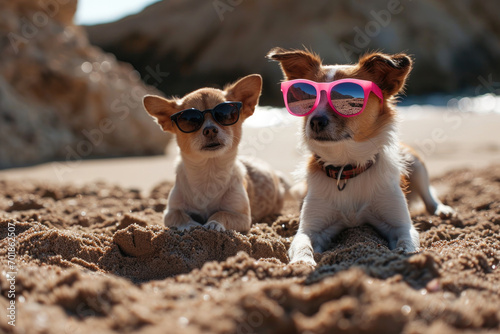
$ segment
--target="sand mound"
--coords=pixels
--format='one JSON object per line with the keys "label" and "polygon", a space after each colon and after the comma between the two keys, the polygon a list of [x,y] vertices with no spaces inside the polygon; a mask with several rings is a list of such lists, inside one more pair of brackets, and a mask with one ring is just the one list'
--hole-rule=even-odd
{"label": "sand mound", "polygon": [[[435,180],[436,186],[447,190],[443,200],[458,210],[460,216],[449,221],[426,215],[415,215],[413,219],[420,232],[423,251],[412,256],[388,250],[386,241],[369,226],[346,230],[333,240],[329,251],[315,256],[319,264],[316,270],[302,264],[288,265],[287,250],[298,225],[298,203],[287,202],[283,214],[258,221],[247,234],[209,231],[200,227],[188,232],[166,229],[161,224],[170,183],[160,183],[147,197],[133,189],[126,189],[102,183],[80,187],[65,185],[0,181],[0,251],[0,264],[8,269],[8,226],[15,226],[17,244],[15,262],[17,266],[16,287],[17,327],[8,326],[5,316],[0,323],[2,331],[25,333],[95,332],[106,333],[130,331],[151,332],[168,328],[170,332],[195,333],[305,333],[401,333],[434,333],[457,332],[465,329],[484,330],[500,330],[500,184],[500,165],[481,171],[460,170]],[[0,308],[5,310],[9,302],[7,274],[5,269],[0,279],[1,289]]]}

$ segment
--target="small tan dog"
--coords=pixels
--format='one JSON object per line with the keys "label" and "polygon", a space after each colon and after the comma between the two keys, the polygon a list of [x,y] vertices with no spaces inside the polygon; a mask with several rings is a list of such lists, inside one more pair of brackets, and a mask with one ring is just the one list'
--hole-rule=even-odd
{"label": "small tan dog", "polygon": [[281,212],[287,187],[286,182],[263,163],[245,160],[237,157],[238,147],[242,134],[242,125],[244,120],[253,114],[261,93],[262,79],[259,75],[250,75],[222,89],[204,88],[195,91],[179,99],[166,99],[158,96],[146,95],[143,101],[146,110],[164,130],[176,134],[177,142],[180,149],[180,160],[177,167],[175,184],[168,197],[168,204],[164,214],[164,225],[182,230],[202,225],[206,228],[221,231],[228,229],[244,232],[249,230],[252,220],[256,221],[267,215]]}
{"label": "small tan dog", "polygon": [[423,162],[410,148],[400,145],[397,128],[398,116],[395,107],[395,97],[402,89],[412,66],[412,60],[404,54],[389,55],[378,53],[365,55],[356,65],[324,65],[318,56],[308,51],[276,48],[269,52],[268,58],[279,61],[286,80],[281,85],[287,110],[293,115],[303,117],[302,136],[311,153],[306,172],[307,188],[301,212],[299,228],[289,250],[290,262],[303,261],[314,265],[313,252],[322,252],[336,235],[343,229],[369,223],[388,239],[390,249],[398,248],[408,252],[415,252],[419,246],[419,235],[412,224],[404,191],[406,180],[411,196],[421,196],[429,213],[448,217],[454,213],[453,209],[441,203],[431,190],[427,171]]}

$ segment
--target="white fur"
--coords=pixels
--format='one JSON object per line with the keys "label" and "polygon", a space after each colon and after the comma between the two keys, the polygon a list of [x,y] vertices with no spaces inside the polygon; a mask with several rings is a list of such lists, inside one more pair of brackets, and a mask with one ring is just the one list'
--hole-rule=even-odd
{"label": "white fur", "polygon": [[425,206],[428,213],[436,215],[442,218],[450,218],[456,214],[453,208],[443,204],[438,198],[433,188],[431,187],[427,170],[425,166],[421,161],[410,155],[408,158],[410,165],[411,172],[409,176],[410,178],[409,189],[410,193],[408,199],[410,203],[421,198]]}
{"label": "white fur", "polygon": [[207,144],[207,140],[200,129],[198,132],[197,132],[190,144],[192,151],[196,151],[201,155],[205,157],[211,157],[211,158],[223,155],[231,149],[233,144],[233,138],[231,134],[224,130],[222,126],[221,126],[210,118],[206,117],[202,127],[202,129],[209,126],[215,126],[218,130],[217,141],[223,146],[217,150],[213,151],[203,151],[203,146]]}
{"label": "white fur", "polygon": [[335,74],[337,70],[341,69],[345,69],[351,67],[351,65],[323,65],[322,68],[326,70],[328,70],[327,77],[326,75],[327,79],[326,82],[329,82],[334,81]]}
{"label": "white fur", "polygon": [[176,182],[169,195],[167,208],[164,213],[164,222],[168,227],[174,220],[172,216],[183,213],[187,220],[177,227],[182,230],[200,225],[191,218],[186,213],[196,214],[206,222],[205,227],[219,231],[226,229],[222,223],[211,219],[214,214],[222,211],[233,216],[233,229],[240,231],[245,231],[249,229],[251,223],[249,199],[243,181],[246,174],[245,166],[236,159],[236,153],[216,158],[210,158],[193,161],[189,156],[182,154],[182,160],[177,167]]}
{"label": "white fur", "polygon": [[292,263],[302,261],[315,265],[313,252],[323,252],[333,237],[343,229],[369,223],[388,239],[390,248],[400,248],[408,252],[415,252],[419,246],[418,234],[412,224],[404,194],[400,187],[400,175],[405,171],[397,137],[396,124],[392,124],[369,142],[356,142],[351,139],[337,142],[322,143],[307,139],[308,147],[328,164],[339,165],[358,163],[363,165],[368,160],[377,158],[373,166],[363,173],[347,181],[344,191],[339,191],[335,180],[329,177],[323,172],[310,173],[307,177],[308,191],[304,201],[300,217],[301,224],[288,252]]}

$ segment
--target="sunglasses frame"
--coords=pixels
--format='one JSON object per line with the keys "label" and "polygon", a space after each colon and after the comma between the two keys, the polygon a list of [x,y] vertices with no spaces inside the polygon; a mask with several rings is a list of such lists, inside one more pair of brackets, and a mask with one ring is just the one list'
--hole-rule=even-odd
{"label": "sunglasses frame", "polygon": [[[320,102],[321,96],[321,90],[326,92],[328,101],[333,110],[339,115],[343,117],[353,117],[362,113],[367,105],[369,95],[372,91],[380,100],[380,104],[382,107],[383,99],[383,95],[382,91],[374,82],[358,79],[342,79],[329,82],[316,82],[304,79],[298,79],[287,81],[281,83],[281,88],[286,108],[291,115],[302,117],[309,115],[316,109]],[[360,111],[351,115],[346,115],[339,112],[334,106],[331,100],[331,91],[336,86],[345,83],[351,83],[359,85],[364,90],[364,102]],[[296,114],[292,112],[288,105],[287,96],[289,89],[292,85],[299,83],[304,83],[313,86],[316,90],[316,100],[311,110],[304,114]]]}
{"label": "sunglasses frame", "polygon": [[[180,127],[178,123],[178,119],[181,115],[183,113],[187,111],[196,111],[202,114],[203,120],[204,120],[206,113],[210,113],[213,119],[217,123],[222,126],[229,126],[233,125],[237,123],[240,117],[241,108],[242,106],[242,102],[232,101],[228,101],[217,104],[214,108],[201,111],[195,108],[191,108],[185,109],[174,114],[170,116],[171,120],[177,127],[181,132],[186,133],[192,133],[197,131],[202,128],[204,121],[200,123],[199,127],[192,131],[185,131]],[[215,117],[213,112],[217,107],[227,104],[231,104],[235,105],[238,113],[235,121],[229,124],[221,124]]]}

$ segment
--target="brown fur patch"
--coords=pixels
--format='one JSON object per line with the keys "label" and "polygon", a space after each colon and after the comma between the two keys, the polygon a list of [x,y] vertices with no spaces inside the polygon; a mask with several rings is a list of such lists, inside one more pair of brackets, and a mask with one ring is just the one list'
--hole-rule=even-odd
{"label": "brown fur patch", "polygon": [[384,106],[380,110],[380,103],[378,97],[372,94],[369,98],[366,108],[359,116],[348,118],[348,125],[354,135],[353,139],[359,142],[368,140],[377,136],[384,130],[386,126],[394,122],[394,119],[396,115],[396,111],[388,105]]}
{"label": "brown fur patch", "polygon": [[162,97],[152,95],[148,95],[144,97],[143,102],[144,107],[148,113],[152,116],[164,131],[174,132],[174,128],[171,119],[170,121],[170,116],[178,111],[177,106],[176,100],[169,100]]}
{"label": "brown fur patch", "polygon": [[267,58],[279,61],[282,69],[287,79],[287,80],[302,79],[307,79],[313,80],[317,79],[316,75],[318,74],[322,62],[319,56],[307,50],[287,50],[280,48],[274,48],[267,54]]}
{"label": "brown fur patch", "polygon": [[225,101],[224,92],[218,89],[210,88],[202,88],[188,94],[182,98],[182,102],[181,106],[178,110],[182,110],[190,108],[194,108],[200,110],[205,110],[214,108],[217,105]]}
{"label": "brown fur patch", "polygon": [[243,104],[241,112],[243,119],[245,119],[253,114],[255,108],[258,103],[261,92],[262,86],[262,79],[260,75],[250,75],[232,84],[228,85],[224,88],[226,95],[226,99],[229,101],[241,101]]}
{"label": "brown fur patch", "polygon": [[393,122],[396,115],[396,111],[391,98],[402,89],[408,73],[411,69],[411,60],[408,56],[401,54],[391,56],[378,53],[363,56],[358,64],[347,68],[338,69],[335,74],[334,80],[338,80],[347,78],[351,78],[371,81],[376,83],[382,90],[384,98],[382,108],[379,108],[379,99],[373,94],[370,95],[366,108],[360,115],[348,119],[348,125],[353,131],[355,141],[365,141],[377,136],[389,124]]}
{"label": "brown fur patch", "polygon": [[400,179],[400,187],[405,195],[406,197],[410,192],[409,188],[410,182],[409,177],[405,174],[401,174]]}
{"label": "brown fur patch", "polygon": [[[387,93],[382,90],[385,98],[382,104],[382,108],[380,108],[380,100],[374,93],[370,94],[367,104],[363,112],[355,117],[345,118],[347,125],[351,130],[354,135],[353,139],[358,142],[366,141],[377,136],[384,130],[386,126],[393,122],[396,115],[396,111],[392,103],[387,98]],[[348,78],[366,80],[374,82],[372,74],[367,71],[364,67],[359,64],[353,66],[344,68],[338,69],[335,74],[334,80],[339,80]]]}
{"label": "brown fur patch", "polygon": [[319,163],[318,162],[317,158],[313,155],[311,155],[308,157],[307,168],[308,173],[323,172],[323,170]]}
{"label": "brown fur patch", "polygon": [[354,78],[372,81],[376,83],[382,90],[386,99],[400,92],[403,88],[409,73],[412,68],[412,61],[410,57],[405,54],[388,55],[380,53],[372,53],[362,56],[358,63],[350,68],[338,70],[335,76],[335,80],[346,78]]}

